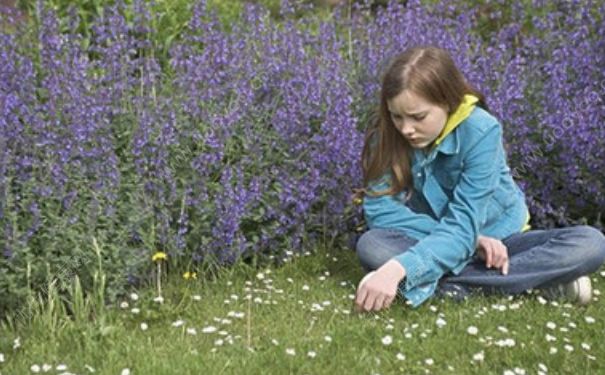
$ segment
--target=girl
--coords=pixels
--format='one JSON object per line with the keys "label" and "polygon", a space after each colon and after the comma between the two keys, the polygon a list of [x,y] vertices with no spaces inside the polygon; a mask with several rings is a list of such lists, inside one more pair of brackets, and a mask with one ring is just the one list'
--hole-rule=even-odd
{"label": "girl", "polygon": [[364,193],[363,208],[368,230],[358,240],[356,250],[362,266],[369,272],[358,287],[355,303],[357,310],[376,311],[389,307],[398,292],[416,307],[434,294],[451,292],[462,298],[473,288],[488,292],[515,294],[533,288],[543,288],[551,298],[558,294],[581,304],[591,301],[591,283],[586,275],[597,270],[605,260],[605,235],[591,226],[578,226],[548,230],[529,230],[529,214],[523,193],[512,178],[503,146],[502,125],[488,112],[484,97],[467,83],[445,50],[432,47],[416,47],[408,50],[394,59],[383,78],[378,118],[367,133],[362,156],[364,187],[358,193]]}

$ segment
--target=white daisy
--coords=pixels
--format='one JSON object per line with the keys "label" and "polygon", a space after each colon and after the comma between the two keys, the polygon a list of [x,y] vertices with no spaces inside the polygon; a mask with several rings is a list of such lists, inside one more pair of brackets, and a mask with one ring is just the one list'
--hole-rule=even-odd
{"label": "white daisy", "polygon": [[549,352],[549,353],[554,355],[555,354],[559,351],[558,350],[556,347],[550,347]]}
{"label": "white daisy", "polygon": [[473,361],[480,362],[484,361],[485,355],[484,356],[484,351],[481,351],[473,355]]}
{"label": "white daisy", "polygon": [[382,338],[382,341],[383,345],[390,345],[392,342],[393,341],[391,336],[390,335],[386,335],[386,336]]}
{"label": "white daisy", "polygon": [[90,373],[94,373],[95,371],[95,369],[89,365],[87,364],[84,365],[84,366]]}
{"label": "white daisy", "polygon": [[545,305],[548,301],[544,298],[542,296],[538,296],[537,299],[540,304]]}
{"label": "white daisy", "polygon": [[538,366],[541,371],[545,372],[549,371],[548,370],[547,366],[542,363],[539,363]]}
{"label": "white daisy", "polygon": [[510,338],[507,338],[503,340],[499,340],[495,342],[495,345],[501,347],[512,347],[516,344],[514,339]]}
{"label": "white daisy", "polygon": [[545,338],[547,342],[549,342],[556,341],[556,337],[553,336],[549,334],[546,334]]}

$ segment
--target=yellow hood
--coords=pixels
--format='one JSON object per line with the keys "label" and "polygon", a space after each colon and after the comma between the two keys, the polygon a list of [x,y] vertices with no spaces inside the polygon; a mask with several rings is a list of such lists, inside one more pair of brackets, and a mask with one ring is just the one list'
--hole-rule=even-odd
{"label": "yellow hood", "polygon": [[455,128],[469,116],[474,108],[479,99],[475,95],[466,94],[463,98],[462,102],[456,110],[456,111],[449,116],[447,121],[442,131],[439,135],[434,142],[434,146],[439,145],[448,134],[452,132]]}

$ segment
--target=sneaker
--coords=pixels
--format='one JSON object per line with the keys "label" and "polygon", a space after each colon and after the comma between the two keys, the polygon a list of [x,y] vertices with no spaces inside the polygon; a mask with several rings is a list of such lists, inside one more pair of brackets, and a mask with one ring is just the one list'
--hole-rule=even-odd
{"label": "sneaker", "polygon": [[552,300],[557,299],[563,299],[569,302],[576,303],[580,305],[587,305],[592,299],[592,287],[590,278],[587,276],[582,276],[566,284],[561,284],[542,290],[545,297]]}
{"label": "sneaker", "polygon": [[450,299],[455,302],[462,302],[468,299],[472,290],[463,285],[449,282],[440,282],[435,292],[434,296],[441,299]]}

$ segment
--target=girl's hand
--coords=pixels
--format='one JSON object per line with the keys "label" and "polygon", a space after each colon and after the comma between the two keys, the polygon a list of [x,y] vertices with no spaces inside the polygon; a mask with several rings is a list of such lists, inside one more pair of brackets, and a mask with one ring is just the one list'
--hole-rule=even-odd
{"label": "girl's hand", "polygon": [[494,267],[501,270],[503,275],[507,275],[509,270],[509,261],[507,249],[505,245],[501,241],[494,238],[486,237],[481,235],[478,237],[477,252],[480,258],[486,262],[486,267],[490,268]]}
{"label": "girl's hand", "polygon": [[400,281],[404,278],[406,273],[404,268],[397,260],[390,260],[382,266],[364,282],[359,285],[356,293],[355,306],[355,311],[379,311],[389,307],[395,299],[398,285]]}

